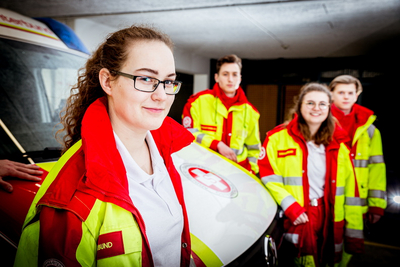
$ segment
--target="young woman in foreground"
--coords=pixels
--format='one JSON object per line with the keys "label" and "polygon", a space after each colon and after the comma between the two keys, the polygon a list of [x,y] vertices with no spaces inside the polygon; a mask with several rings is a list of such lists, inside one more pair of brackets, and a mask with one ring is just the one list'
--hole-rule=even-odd
{"label": "young woman in foreground", "polygon": [[285,217],[284,225],[285,230],[283,247],[290,248],[282,252],[284,257],[280,259],[280,263],[291,257],[290,265],[305,266],[323,266],[340,262],[343,247],[353,253],[359,253],[363,251],[363,234],[362,213],[352,164],[349,154],[349,150],[345,144],[347,136],[345,132],[335,125],[335,121],[331,114],[330,107],[332,99],[329,89],[324,85],[316,83],[311,83],[303,86],[296,105],[294,118],[288,123],[278,126],[273,130],[267,133],[267,137],[264,143],[265,155],[259,162],[261,179],[276,201],[284,211]]}
{"label": "young woman in foreground", "polygon": [[88,61],[69,99],[62,122],[66,131],[64,154],[49,174],[39,191],[27,216],[17,254],[15,266],[189,266],[191,249],[188,223],[180,177],[173,165],[171,154],[190,144],[193,139],[192,135],[180,125],[166,116],[182,84],[176,80],[174,60],[172,52],[172,43],[168,36],[149,28],[133,26],[111,34]]}

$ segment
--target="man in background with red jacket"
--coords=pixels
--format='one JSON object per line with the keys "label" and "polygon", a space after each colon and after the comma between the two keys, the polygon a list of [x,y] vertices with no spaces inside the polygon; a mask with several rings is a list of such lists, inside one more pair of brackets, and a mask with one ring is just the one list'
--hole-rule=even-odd
{"label": "man in background with red jacket", "polygon": [[241,59],[235,55],[228,55],[219,59],[217,62],[215,77],[216,82],[212,90],[205,90],[191,96],[185,106],[183,112],[183,126],[189,130],[196,137],[196,141],[202,145],[216,151],[225,157],[237,163],[252,173],[257,174],[258,170],[257,160],[260,152],[261,143],[259,135],[259,113],[255,107],[248,101],[243,90],[240,86],[241,78]]}
{"label": "man in background with red jacket", "polygon": [[[356,103],[358,97],[362,91],[362,85],[358,79],[349,75],[340,75],[333,80],[329,86],[333,96],[332,114],[337,118],[340,124],[347,132],[351,140],[348,144],[351,150],[351,156],[353,160],[360,198],[362,202],[364,218],[371,224],[376,223],[384,214],[384,210],[387,204],[386,199],[386,167],[384,162],[381,137],[380,132],[373,124],[376,119],[374,112]],[[342,267],[350,260],[350,255],[344,256]]]}

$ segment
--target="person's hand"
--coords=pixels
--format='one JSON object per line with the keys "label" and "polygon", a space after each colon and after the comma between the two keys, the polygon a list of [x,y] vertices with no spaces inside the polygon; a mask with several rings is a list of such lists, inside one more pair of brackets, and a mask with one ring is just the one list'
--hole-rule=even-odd
{"label": "person's hand", "polygon": [[37,182],[42,180],[41,178],[33,175],[42,175],[44,171],[40,171],[38,166],[30,164],[25,164],[8,160],[0,160],[0,185],[4,190],[8,192],[12,192],[13,188],[11,184],[3,180],[3,178],[8,176]]}
{"label": "person's hand", "polygon": [[302,213],[293,223],[295,225],[301,224],[305,223],[309,221],[308,216],[307,217],[306,213]]}
{"label": "person's hand", "polygon": [[372,224],[374,224],[380,220],[381,216],[381,215],[376,214],[372,213],[368,213],[367,215],[368,221]]}
{"label": "person's hand", "polygon": [[237,162],[237,157],[235,153],[231,148],[221,141],[220,141],[217,146],[217,149],[220,154],[231,160],[235,162]]}

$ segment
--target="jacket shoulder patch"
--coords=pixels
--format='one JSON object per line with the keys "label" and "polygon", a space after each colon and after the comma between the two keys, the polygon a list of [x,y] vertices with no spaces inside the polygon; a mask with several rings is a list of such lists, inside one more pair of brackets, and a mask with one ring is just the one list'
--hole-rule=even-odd
{"label": "jacket shoulder patch", "polygon": [[97,254],[97,260],[98,260],[123,254],[125,253],[123,243],[122,235],[122,231],[116,231],[118,232],[113,232],[105,234],[100,235],[98,239]]}
{"label": "jacket shoulder patch", "polygon": [[192,124],[192,119],[188,116],[187,116],[183,118],[183,125],[185,128],[189,128],[193,127]]}

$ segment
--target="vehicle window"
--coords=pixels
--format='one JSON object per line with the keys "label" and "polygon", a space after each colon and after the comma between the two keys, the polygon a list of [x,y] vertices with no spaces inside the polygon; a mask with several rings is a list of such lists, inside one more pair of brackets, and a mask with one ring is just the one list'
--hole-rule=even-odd
{"label": "vehicle window", "polygon": [[[85,64],[86,57],[77,55],[46,47],[0,38],[0,118],[25,151],[41,151],[47,147],[59,147],[60,145],[55,138],[56,131],[62,127],[58,125],[60,112],[64,106],[72,86],[76,83],[78,70]],[[0,128],[0,158],[10,158],[21,153],[4,131]]]}

